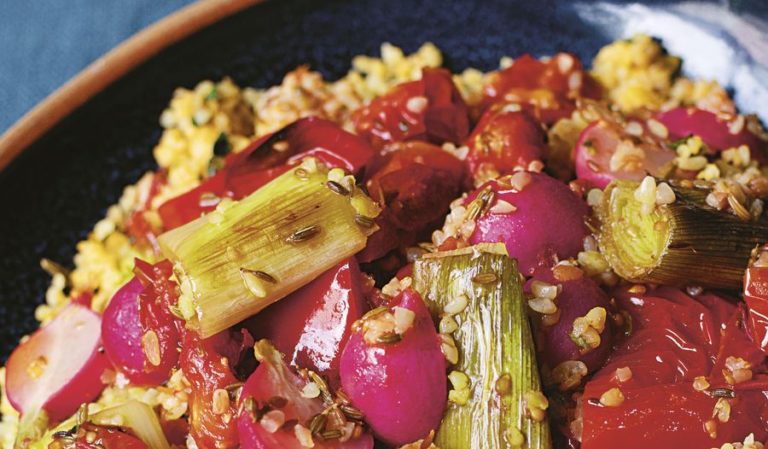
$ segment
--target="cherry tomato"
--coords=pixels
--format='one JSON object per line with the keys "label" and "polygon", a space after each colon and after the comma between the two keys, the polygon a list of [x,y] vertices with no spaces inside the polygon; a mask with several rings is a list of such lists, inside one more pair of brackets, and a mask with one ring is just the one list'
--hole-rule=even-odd
{"label": "cherry tomato", "polygon": [[386,94],[376,98],[367,105],[353,113],[352,118],[357,133],[367,139],[375,146],[380,148],[389,143],[410,140],[426,140],[433,143],[442,144],[446,142],[459,143],[463,142],[469,131],[469,121],[467,108],[460,94],[453,83],[450,72],[444,69],[424,68],[420,80],[399,84]]}
{"label": "cherry tomato", "polygon": [[361,262],[367,262],[378,259],[399,246],[411,244],[442,223],[451,202],[460,195],[466,179],[465,165],[457,158],[438,147],[424,142],[412,141],[393,146],[391,151],[380,157],[372,163],[367,171],[369,175],[366,184],[371,197],[385,207],[376,222],[381,229],[369,237],[368,244],[358,257]]}
{"label": "cherry tomato", "polygon": [[[229,397],[230,393],[234,394],[233,387],[239,382],[232,369],[237,361],[229,358],[224,354],[233,354],[242,345],[236,339],[237,334],[230,331],[224,331],[207,339],[202,339],[194,331],[185,331],[181,349],[181,368],[185,377],[191,386],[191,394],[189,398],[189,431],[199,447],[223,449],[238,447],[238,435],[236,423],[237,409],[234,396]],[[226,399],[220,396],[226,392]]]}
{"label": "cherry tomato", "polygon": [[179,358],[179,348],[181,341],[181,331],[184,325],[182,320],[172,313],[170,307],[175,306],[178,300],[178,286],[171,278],[173,272],[171,263],[165,260],[153,265],[136,258],[134,270],[137,278],[143,287],[138,300],[143,352],[146,357],[144,371],[146,381],[153,381],[161,383],[169,377],[172,369],[177,366]]}
{"label": "cherry tomato", "polygon": [[241,199],[297,164],[305,157],[313,156],[331,167],[339,167],[353,173],[359,172],[375,154],[375,150],[362,138],[347,132],[333,122],[314,117],[300,119],[273,134],[255,140],[249,147],[238,153],[228,155],[223,168],[192,190],[168,201],[160,206],[158,210],[166,230],[180,226],[215,208],[221,198]]}
{"label": "cherry tomato", "polygon": [[510,174],[516,169],[527,169],[532,161],[541,161],[545,156],[546,147],[543,130],[524,112],[490,110],[485,113],[467,141],[470,150],[466,160],[470,171],[474,174],[490,169],[501,175]]}
{"label": "cherry tomato", "polygon": [[575,108],[575,99],[580,98],[600,99],[602,91],[598,83],[586,72],[578,58],[568,53],[559,53],[546,61],[540,61],[527,54],[516,59],[510,67],[490,74],[483,90],[483,101],[481,105],[483,110],[495,105],[502,105],[511,103],[521,105],[537,119],[543,123],[550,125],[562,118],[569,117]]}
{"label": "cherry tomato", "polygon": [[[704,294],[691,298],[675,288],[660,287],[645,294],[634,293],[623,287],[615,293],[617,304],[631,315],[632,333],[624,342],[618,345],[607,365],[587,383],[583,397],[583,420],[582,449],[597,449],[618,447],[633,448],[718,447],[727,442],[740,441],[753,432],[757,440],[762,442],[768,435],[768,409],[763,392],[768,384],[768,378],[765,374],[765,357],[750,339],[743,325],[743,311],[715,295]],[[723,370],[726,359],[731,356],[743,358],[751,364],[754,378],[731,386],[724,381]],[[620,388],[624,400],[606,405],[600,403],[601,395],[612,388]],[[726,421],[716,417],[715,406],[722,397],[730,407],[730,415]],[[705,376],[711,385],[709,391],[695,391],[693,382],[697,376]],[[630,367],[631,379],[621,382],[616,378],[616,369]],[[711,420],[710,430],[715,429],[713,434],[705,430],[705,423]]]}
{"label": "cherry tomato", "polygon": [[268,338],[280,352],[286,355],[293,366],[307,368],[326,376],[331,386],[336,388],[339,384],[338,370],[340,354],[350,336],[352,324],[368,310],[361,284],[362,276],[355,258],[350,258],[329,270],[310,283],[259,313],[247,322],[246,327],[251,330],[256,339]]}

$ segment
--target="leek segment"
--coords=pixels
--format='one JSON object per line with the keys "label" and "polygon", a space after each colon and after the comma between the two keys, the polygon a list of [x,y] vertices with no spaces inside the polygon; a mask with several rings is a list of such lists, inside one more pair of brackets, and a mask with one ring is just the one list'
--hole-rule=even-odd
{"label": "leek segment", "polygon": [[471,390],[468,401],[463,405],[450,403],[435,439],[436,445],[443,449],[490,449],[524,447],[534,449],[550,449],[552,444],[547,419],[537,421],[527,416],[524,401],[526,393],[542,391],[532,336],[526,312],[520,277],[515,260],[509,258],[503,249],[488,247],[472,247],[452,252],[432,254],[416,262],[414,268],[414,284],[436,318],[441,315],[446,304],[459,295],[467,295],[468,307],[454,317],[460,326],[453,334],[459,353],[459,361],[453,368],[469,376]]}
{"label": "leek segment", "polygon": [[745,221],[729,212],[716,210],[708,206],[705,201],[708,191],[692,188],[686,188],[670,183],[677,199],[668,205],[656,205],[651,213],[643,213],[641,204],[633,196],[640,183],[627,181],[614,181],[606,187],[602,201],[597,210],[600,226],[598,238],[599,248],[615,272],[623,278],[633,282],[644,282],[680,286],[696,285],[709,288],[741,290],[743,277],[752,249],[768,241],[768,223],[764,216],[757,220]]}
{"label": "leek segment", "polygon": [[170,449],[170,448],[155,411],[148,405],[135,400],[131,400],[120,405],[103,410],[95,414],[90,420],[95,424],[107,426],[112,425],[117,425],[126,427],[133,431],[135,435],[147,445],[151,449]]}
{"label": "leek segment", "polygon": [[604,226],[600,235],[602,244],[613,249],[605,254],[609,262],[618,274],[626,279],[641,279],[658,266],[666,251],[671,233],[669,210],[664,207],[656,207],[649,213],[643,210],[642,204],[633,197],[638,184],[620,181],[609,186],[605,192],[606,203],[604,209],[612,219],[603,220]]}
{"label": "leek segment", "polygon": [[205,338],[240,322],[306,284],[328,269],[364,248],[368,236],[376,230],[372,220],[378,213],[378,206],[354,186],[354,179],[339,174],[337,169],[330,171],[308,159],[301,166],[278,177],[241,201],[229,204],[222,202],[216,210],[185,225],[161,235],[158,240],[164,255],[173,262],[182,290],[179,307],[189,327],[198,331]]}

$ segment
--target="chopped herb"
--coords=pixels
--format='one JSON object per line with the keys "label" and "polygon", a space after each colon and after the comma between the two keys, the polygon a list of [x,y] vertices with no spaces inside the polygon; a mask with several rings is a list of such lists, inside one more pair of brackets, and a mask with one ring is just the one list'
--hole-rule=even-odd
{"label": "chopped herb", "polygon": [[205,98],[207,100],[214,100],[218,99],[218,94],[217,85],[214,85],[210,92],[209,92]]}

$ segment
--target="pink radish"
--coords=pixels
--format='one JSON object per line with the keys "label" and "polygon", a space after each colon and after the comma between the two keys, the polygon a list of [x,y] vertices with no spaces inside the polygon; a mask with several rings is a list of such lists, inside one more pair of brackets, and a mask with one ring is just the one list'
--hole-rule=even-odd
{"label": "pink radish", "polygon": [[[351,337],[341,357],[341,378],[343,391],[349,396],[353,405],[361,411],[377,438],[392,446],[398,446],[424,438],[440,424],[446,404],[446,362],[441,350],[441,344],[430,315],[420,296],[411,289],[404,291],[392,301],[394,305],[411,313],[394,308],[394,313],[385,313],[369,318],[376,322],[369,327],[365,322]],[[369,329],[380,329],[379,323],[384,317],[398,321],[398,315],[411,315],[413,322],[399,336],[400,340],[386,343],[371,343]]]}
{"label": "pink radish", "polygon": [[50,322],[41,328],[14,350],[7,363],[6,384],[8,399],[16,410],[23,414],[36,413],[43,408],[51,421],[56,422],[71,416],[81,404],[95,399],[103,389],[102,376],[110,364],[101,347],[100,329],[101,317],[85,306],[73,303],[67,306]]}
{"label": "pink radish", "polygon": [[583,246],[583,240],[588,232],[585,222],[589,211],[586,203],[563,183],[544,174],[519,172],[510,178],[510,184],[496,181],[489,182],[467,198],[467,205],[485,189],[489,189],[495,193],[495,199],[488,212],[477,219],[475,229],[470,238],[471,244],[504,242],[510,256],[518,259],[520,270],[524,275],[530,275],[537,266],[549,264],[553,258],[566,258],[576,256]]}

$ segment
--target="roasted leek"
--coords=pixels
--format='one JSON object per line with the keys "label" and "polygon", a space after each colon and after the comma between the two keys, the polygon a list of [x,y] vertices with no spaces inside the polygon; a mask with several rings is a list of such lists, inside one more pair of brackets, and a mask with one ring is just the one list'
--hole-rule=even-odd
{"label": "roasted leek", "polygon": [[730,213],[716,210],[706,204],[707,190],[672,186],[675,197],[672,203],[648,207],[635,197],[639,182],[615,181],[606,188],[597,211],[600,224],[598,241],[601,250],[615,272],[623,278],[636,282],[646,282],[681,286],[694,285],[711,288],[740,289],[752,248],[768,241],[768,222],[763,218],[756,220],[744,219]]}
{"label": "roasted leek", "polygon": [[503,245],[487,245],[443,253],[428,254],[416,262],[414,269],[414,285],[422,295],[436,319],[456,321],[454,326],[439,326],[449,332],[459,353],[449,378],[454,387],[449,396],[451,403],[436,434],[435,442],[441,449],[491,449],[524,447],[534,449],[547,449],[551,447],[551,436],[545,413],[548,403],[542,393],[532,336],[525,307],[520,276],[515,261],[507,256]]}
{"label": "roasted leek", "polygon": [[314,279],[320,274],[363,248],[369,235],[376,230],[373,220],[380,210],[361,190],[356,188],[354,179],[339,169],[328,170],[313,159],[306,159],[300,166],[285,173],[239,202],[222,201],[215,211],[160,236],[159,243],[164,255],[174,263],[174,270],[179,280],[182,293],[178,308],[190,327],[207,337],[225,329],[251,316]]}

